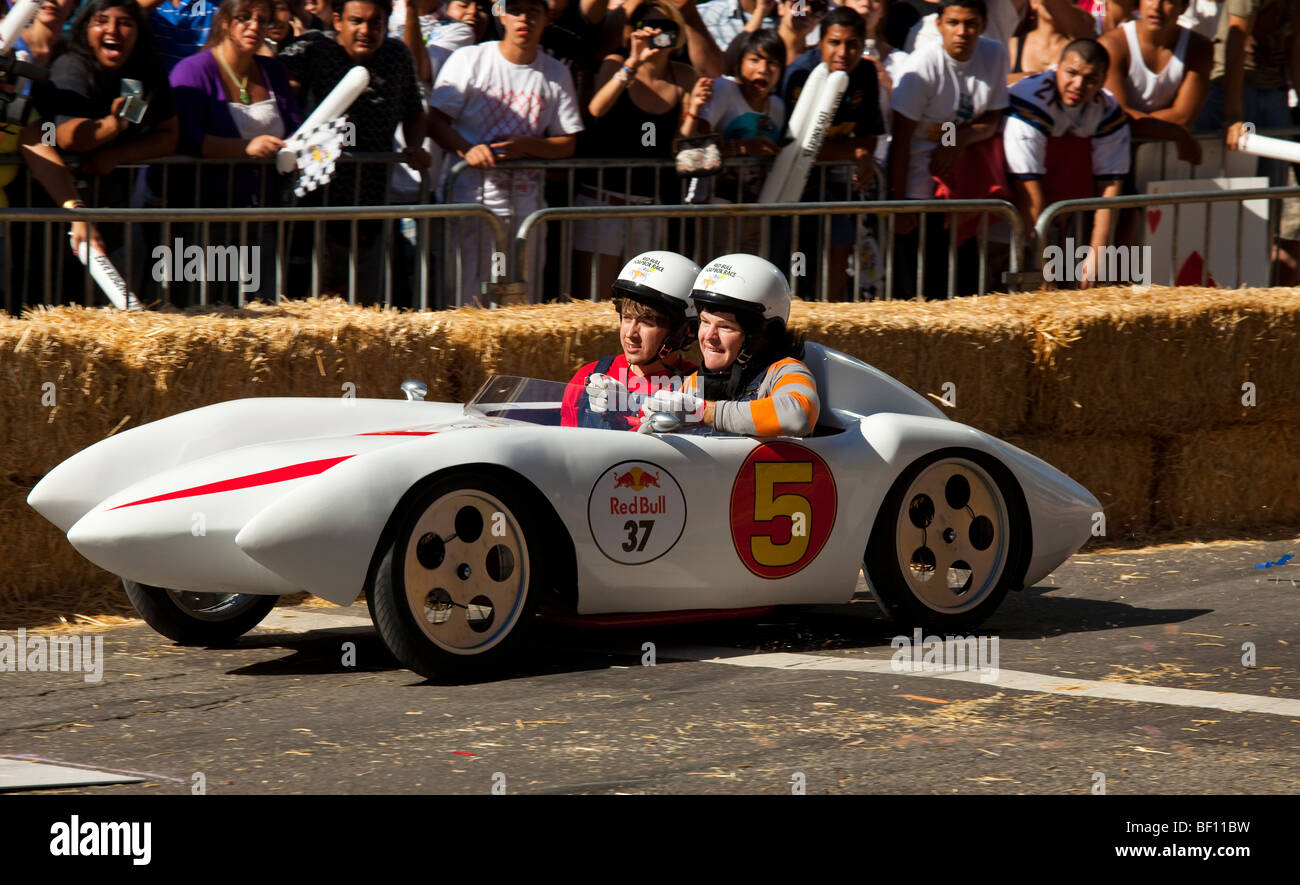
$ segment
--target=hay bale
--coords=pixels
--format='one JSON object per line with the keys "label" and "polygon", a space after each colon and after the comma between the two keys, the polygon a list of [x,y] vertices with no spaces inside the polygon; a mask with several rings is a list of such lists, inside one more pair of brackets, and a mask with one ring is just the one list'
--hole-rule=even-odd
{"label": "hay bale", "polygon": [[1026,421],[1029,407],[1030,376],[1034,366],[1034,333],[1024,319],[1020,296],[987,296],[983,298],[960,298],[945,302],[867,302],[855,304],[794,304],[791,326],[809,339],[862,359],[936,402],[945,392],[944,383],[954,384],[956,408],[941,406],[949,417],[999,436],[1021,431]]}
{"label": "hay bale", "polygon": [[617,315],[609,302],[570,301],[562,304],[503,307],[493,310],[463,308],[450,314],[451,341],[459,357],[457,401],[470,398],[490,375],[522,375],[557,381],[568,381],[581,365],[603,356],[620,352]]}
{"label": "hay bale", "polygon": [[29,507],[25,499],[31,488],[0,479],[0,536],[6,539],[5,567],[0,570],[0,629],[40,622],[42,612],[56,612],[65,614],[114,612],[129,607],[121,591],[120,581],[87,561],[70,544],[63,533]]}
{"label": "hay bale", "polygon": [[1106,541],[1123,540],[1149,531],[1152,526],[1152,511],[1157,502],[1152,497],[1159,448],[1155,440],[1149,436],[1097,434],[1088,436],[1040,436],[1012,437],[1007,441],[1043,459],[1087,488],[1102,505],[1106,520]]}
{"label": "hay bale", "polygon": [[1164,457],[1158,487],[1155,527],[1209,535],[1233,529],[1251,529],[1300,524],[1300,427],[1293,424],[1257,424],[1226,428],[1201,430],[1171,438]]}
{"label": "hay bale", "polygon": [[139,384],[139,372],[126,364],[110,336],[103,335],[102,317],[109,312],[72,309],[61,311],[41,311],[24,320],[7,319],[0,324],[0,468],[0,478],[11,477],[32,484],[57,463],[89,444],[112,433],[125,414],[120,403],[133,384]]}
{"label": "hay bale", "polygon": [[[1045,293],[1022,297],[1038,338],[1031,396],[1034,406],[1029,418],[1031,432],[1091,433],[1102,432],[1171,433],[1244,422],[1276,421],[1300,422],[1300,403],[1290,396],[1300,361],[1300,289],[1223,290],[1199,288],[1168,289],[1154,287],[1140,295],[1122,287],[1082,292]],[[1255,383],[1257,406],[1242,406],[1243,382]]]}

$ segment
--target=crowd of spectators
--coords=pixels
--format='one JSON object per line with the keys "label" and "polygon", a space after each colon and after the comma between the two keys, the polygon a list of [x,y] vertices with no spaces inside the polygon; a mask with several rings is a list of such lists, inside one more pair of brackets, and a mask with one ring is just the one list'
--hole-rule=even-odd
{"label": "crowd of spectators", "polygon": [[[816,200],[830,183],[840,199],[946,199],[999,196],[1014,200],[1029,228],[1045,205],[1065,197],[1117,194],[1133,188],[1133,138],[1169,141],[1187,163],[1202,162],[1197,133],[1219,133],[1232,148],[1246,123],[1265,129],[1294,123],[1288,95],[1300,82],[1300,0],[842,0],[495,0],[147,0],[47,0],[15,49],[50,72],[48,84],[7,83],[32,98],[25,120],[8,123],[0,151],[21,156],[25,169],[7,174],[8,204],[47,207],[354,205],[431,201],[482,203],[513,229],[529,212],[559,200],[581,206],[674,203],[682,200],[753,201],[758,185],[729,174],[687,185],[670,169],[678,139],[714,134],[724,157],[773,158],[788,139],[788,119],[812,70],[821,62],[848,74],[848,86],[829,126],[819,158],[838,165],[802,197]],[[340,164],[329,187],[297,199],[270,163],[187,168],[168,155],[226,159],[273,158],[305,116],[356,64],[368,68],[370,84],[349,109],[351,151],[401,154],[401,162]],[[943,296],[950,246],[959,254],[958,291],[975,291],[972,224],[932,213],[898,216],[895,243],[897,295]],[[573,227],[575,292],[604,291],[623,259],[684,233],[678,222],[649,219],[632,224],[591,222]],[[830,297],[848,297],[855,284],[847,275],[863,221],[846,213],[823,224],[773,224],[769,243],[745,242],[782,263],[795,235],[804,251],[827,248]],[[337,287],[347,261],[390,261],[409,269],[409,244],[366,222],[329,224],[331,260],[325,283]],[[487,232],[470,227],[457,235],[465,299],[479,298],[487,275]],[[570,184],[535,169],[512,169],[510,160],[584,160]],[[111,252],[122,245],[124,225],[74,230]],[[558,245],[540,243],[529,273],[552,275]],[[1097,213],[1089,242],[1103,245],[1112,235],[1110,213]],[[289,247],[294,268],[303,269],[311,240],[294,235]],[[1273,184],[1285,184],[1285,164],[1269,160],[1260,167]],[[35,230],[11,235],[29,254],[43,243]],[[925,293],[911,291],[917,260],[926,263]],[[448,173],[461,159],[470,168],[449,184]],[[1131,217],[1117,226],[1121,238],[1136,233]],[[618,161],[661,161],[657,168]]]}

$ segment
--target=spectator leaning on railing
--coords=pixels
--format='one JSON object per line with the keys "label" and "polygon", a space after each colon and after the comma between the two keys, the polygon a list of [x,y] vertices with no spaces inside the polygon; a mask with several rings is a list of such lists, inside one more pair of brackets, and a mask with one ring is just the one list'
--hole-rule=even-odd
{"label": "spectator leaning on railing", "polygon": [[[879,90],[879,100],[885,132],[878,140],[873,157],[881,166],[887,162],[891,119],[888,111],[890,104],[894,80],[900,73],[908,55],[899,48],[894,47],[889,38],[892,11],[888,0],[852,0],[844,5],[858,12],[866,22],[866,41],[863,52],[864,60],[870,61],[876,68]],[[896,3],[892,6],[914,12],[910,6]]]}
{"label": "spectator leaning on railing", "polygon": [[1172,141],[1177,145],[1180,158],[1195,165],[1201,162],[1201,147],[1190,131],[1207,100],[1214,48],[1210,40],[1179,25],[1178,16],[1187,6],[1187,0],[1140,0],[1141,17],[1103,35],[1100,41],[1111,57],[1106,86],[1130,118],[1133,137]]}
{"label": "spectator leaning on railing", "polygon": [[[673,52],[685,43],[684,26],[674,6],[667,0],[640,3],[629,13],[623,52],[605,57],[596,77],[596,90],[587,107],[593,122],[579,141],[583,156],[615,158],[608,168],[581,171],[576,201],[578,206],[677,203],[680,198],[679,182],[671,170],[663,168],[618,168],[619,158],[669,160],[675,135],[695,135],[701,109],[712,94],[712,80],[699,77],[690,65],[670,60]],[[624,259],[663,245],[667,235],[666,220],[649,218],[628,222],[603,220],[577,223],[574,230],[579,272],[578,294],[585,296],[590,290],[591,253],[599,253],[596,292],[607,293]],[[675,38],[669,46],[655,48],[651,40],[666,33]]]}
{"label": "spectator leaning on railing", "polygon": [[[982,144],[997,137],[1008,98],[1006,78],[1009,65],[1004,45],[982,37],[985,9],[983,0],[942,0],[937,20],[941,41],[924,46],[909,56],[892,93],[892,136],[889,160],[890,198],[934,200],[942,180],[954,181],[955,171],[973,148],[973,158],[988,160],[983,164],[974,162],[961,183],[969,193],[993,192],[1004,177],[1000,144]],[[925,298],[942,298],[947,290],[948,236],[961,237],[959,231],[948,229],[944,214],[926,213]],[[895,273],[896,295],[914,296],[919,245],[918,218],[914,213],[896,216]],[[977,291],[975,243],[969,239],[958,250],[957,294]]]}
{"label": "spectator leaning on railing", "polygon": [[[179,126],[167,74],[154,51],[146,19],[136,0],[90,0],[73,22],[69,50],[58,58],[51,71],[50,88],[42,93],[41,115],[56,122],[57,147],[75,159],[79,174],[97,177],[96,206],[127,206],[131,179],[123,166],[173,154],[177,146]],[[121,114],[127,99],[121,95],[124,78],[140,82],[147,107],[137,124]],[[116,240],[118,232],[110,225],[105,232],[105,240]]]}
{"label": "spectator leaning on railing", "polygon": [[[530,212],[543,206],[538,172],[496,170],[498,161],[527,157],[562,159],[573,155],[577,134],[583,127],[571,76],[563,64],[538,49],[549,18],[545,0],[508,0],[500,7],[499,18],[505,32],[502,40],[461,48],[451,55],[439,72],[430,101],[430,130],[441,148],[467,162],[475,171],[460,175],[447,197],[450,202],[480,202],[508,223],[509,231]],[[471,221],[460,225],[461,235],[457,237],[463,273],[462,299],[477,299],[488,276],[485,260],[492,248],[486,227]],[[545,252],[540,249],[527,259],[531,279],[537,279],[536,258]]]}
{"label": "spectator leaning on railing", "polygon": [[[204,158],[273,158],[302,120],[297,102],[283,65],[276,59],[258,55],[263,33],[272,16],[270,0],[224,0],[218,11],[205,50],[179,63],[169,77],[176,98],[180,123],[179,152]],[[274,188],[261,186],[276,183],[273,167],[240,167],[235,170],[234,206],[267,205],[275,201]],[[221,205],[226,198],[230,169],[209,167],[210,173],[204,175],[200,205]],[[180,199],[188,196],[186,188],[171,188]]]}
{"label": "spectator leaning on railing", "polygon": [[[1127,118],[1113,96],[1102,88],[1110,58],[1099,42],[1090,38],[1072,41],[1064,50],[1055,68],[1021,80],[1010,91],[1010,108],[1003,135],[1008,174],[1027,231],[1032,231],[1044,208],[1055,201],[1077,197],[1116,197],[1130,165],[1130,129]],[[1112,209],[1096,210],[1083,272],[1076,278],[1083,289],[1098,282],[1096,260],[1109,241]],[[1078,164],[1053,160],[1053,143],[1071,137],[1085,140],[1091,183],[1082,194],[1076,189],[1084,171]],[[1049,283],[1069,278],[1064,273],[1053,279],[1049,267],[1044,268]],[[1076,255],[1070,254],[1064,259],[1074,265]],[[1050,244],[1038,243],[1040,249]]]}

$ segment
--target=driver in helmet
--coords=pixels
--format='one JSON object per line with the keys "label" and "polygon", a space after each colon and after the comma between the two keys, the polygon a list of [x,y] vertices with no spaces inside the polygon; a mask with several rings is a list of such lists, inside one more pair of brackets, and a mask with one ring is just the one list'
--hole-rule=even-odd
{"label": "driver in helmet", "polygon": [[616,356],[608,356],[581,367],[570,382],[562,406],[562,425],[635,431],[640,424],[640,404],[645,397],[671,384],[680,390],[683,378],[697,368],[679,352],[693,337],[696,312],[688,296],[700,269],[693,261],[672,251],[649,251],[636,256],[626,264],[611,287],[620,320],[620,341],[623,352]]}
{"label": "driver in helmet", "polygon": [[820,403],[813,374],[798,358],[802,353],[802,342],[787,330],[791,298],[787,279],[775,265],[755,255],[731,254],[714,259],[697,276],[690,295],[699,315],[698,338],[705,366],[687,379],[681,390],[660,390],[642,404],[642,429],[649,430],[649,416],[660,411],[676,415],[686,431],[770,437],[811,435],[818,419]]}

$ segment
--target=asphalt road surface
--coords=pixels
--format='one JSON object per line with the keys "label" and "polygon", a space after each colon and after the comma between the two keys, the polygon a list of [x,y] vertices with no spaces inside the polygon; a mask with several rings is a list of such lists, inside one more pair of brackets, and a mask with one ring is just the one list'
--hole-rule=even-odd
{"label": "asphalt road surface", "polygon": [[981,630],[985,653],[980,670],[907,672],[914,656],[871,602],[813,609],[781,609],[753,622],[590,632],[548,626],[513,677],[475,684],[433,685],[397,665],[372,629],[364,607],[282,607],[232,649],[178,648],[140,623],[104,630],[105,673],[98,683],[72,673],[0,672],[0,756],[136,773],[141,781],[61,791],[98,793],[190,793],[198,773],[208,793],[683,793],[1090,793],[1276,793],[1300,792],[1300,563],[1254,568],[1300,548],[1300,539],[1080,554],[1035,588],[1012,594]]}

